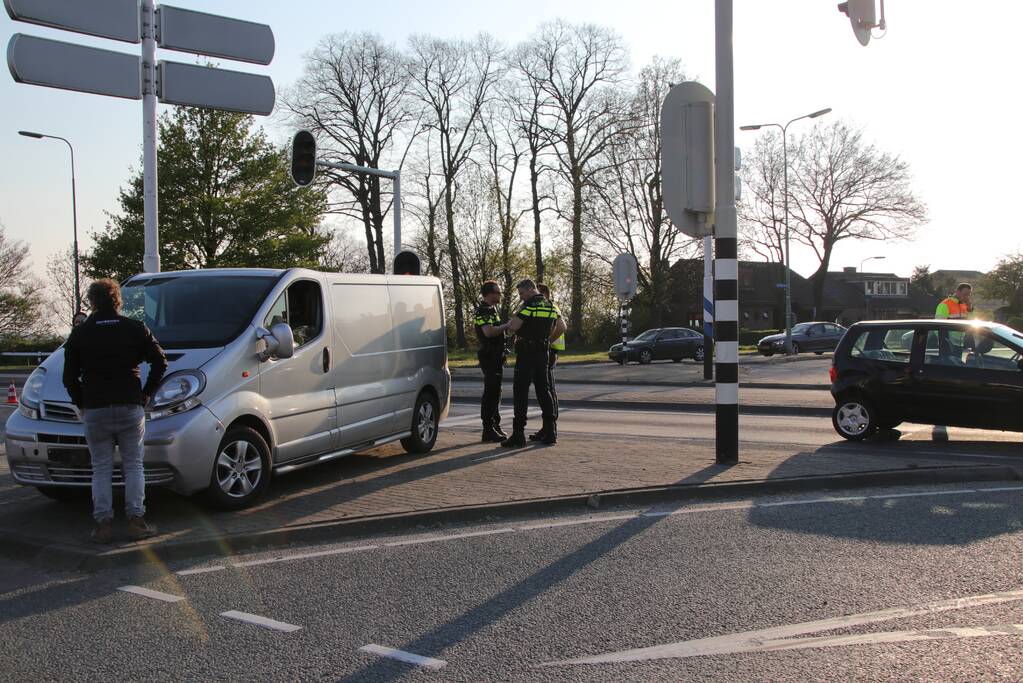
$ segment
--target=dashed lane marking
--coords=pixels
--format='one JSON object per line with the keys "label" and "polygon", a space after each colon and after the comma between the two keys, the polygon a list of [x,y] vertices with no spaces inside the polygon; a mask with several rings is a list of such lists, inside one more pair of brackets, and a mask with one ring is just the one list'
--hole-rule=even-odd
{"label": "dashed lane marking", "polygon": [[373,644],[369,644],[359,648],[359,651],[397,660],[417,666],[433,670],[438,670],[446,666],[447,662],[443,660],[427,657],[404,651],[384,646]]}
{"label": "dashed lane marking", "polygon": [[272,630],[287,632],[294,632],[299,630],[303,627],[271,619],[266,617],[239,611],[232,610],[223,612],[219,616],[248,623]]}
{"label": "dashed lane marking", "polygon": [[165,602],[172,603],[183,601],[184,597],[161,592],[134,585],[126,585],[118,588],[117,590],[138,595]]}
{"label": "dashed lane marking", "polygon": [[281,555],[255,560],[238,561],[227,565],[219,565],[181,570],[173,573],[179,576],[185,576],[212,573],[234,568],[258,566],[305,559],[316,558],[388,548],[440,542],[515,532],[524,532],[628,520],[644,517],[671,517],[694,514],[752,509],[894,499],[1023,491],[1023,486],[987,487],[946,490],[935,490],[901,493],[887,493],[859,496],[835,497],[774,501],[757,503],[749,502],[736,502],[688,507],[672,510],[655,510],[639,513],[625,513],[580,517],[515,525],[479,531],[414,536],[395,541],[310,552]]}

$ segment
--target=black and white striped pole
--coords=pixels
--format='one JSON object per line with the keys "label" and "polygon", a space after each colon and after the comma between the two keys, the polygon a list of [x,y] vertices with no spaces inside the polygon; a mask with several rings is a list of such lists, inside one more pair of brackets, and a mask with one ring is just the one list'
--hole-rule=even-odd
{"label": "black and white striped pole", "polygon": [[714,145],[717,151],[715,167],[716,195],[714,238],[715,242],[715,300],[714,315],[715,339],[716,463],[731,464],[738,462],[739,431],[738,418],[738,350],[737,223],[735,203],[734,146],[734,97],[732,35],[733,14],[731,0],[715,0],[716,49],[716,99],[714,129]]}
{"label": "black and white striped pole", "polygon": [[624,349],[628,339],[629,323],[629,311],[630,301],[623,301],[620,306],[620,326],[623,349],[620,364],[625,365],[627,361]]}
{"label": "black and white striped pole", "polygon": [[612,266],[612,275],[616,294],[620,303],[620,325],[622,341],[622,349],[620,364],[624,366],[627,362],[627,352],[626,348],[631,300],[636,294],[638,283],[638,264],[635,258],[631,253],[626,252],[618,255],[614,260]]}

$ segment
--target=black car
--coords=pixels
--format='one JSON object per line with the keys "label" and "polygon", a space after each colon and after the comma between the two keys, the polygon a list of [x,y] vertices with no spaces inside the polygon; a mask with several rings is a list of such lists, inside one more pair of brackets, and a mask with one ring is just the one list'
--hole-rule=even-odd
{"label": "black car", "polygon": [[648,364],[655,360],[671,360],[678,363],[684,358],[692,358],[701,362],[704,357],[704,344],[703,335],[688,328],[659,328],[645,331],[635,338],[625,343],[624,350],[622,344],[616,344],[609,349],[608,356],[612,360],[620,363],[624,352],[626,362],[637,361],[642,364]]}
{"label": "black car", "polygon": [[851,326],[835,353],[831,369],[832,393],[836,403],[833,413],[833,424],[839,435],[850,440],[861,440],[879,431],[893,428],[903,421],[940,425],[1018,431],[1023,430],[1023,333],[999,324],[967,320],[911,320],[857,323]]}
{"label": "black car", "polygon": [[[797,324],[792,327],[793,352],[798,353],[811,350],[819,355],[827,351],[831,351],[835,349],[845,333],[847,328],[835,323],[825,322],[806,322]],[[758,343],[758,351],[766,356],[785,352],[785,333],[764,336]]]}

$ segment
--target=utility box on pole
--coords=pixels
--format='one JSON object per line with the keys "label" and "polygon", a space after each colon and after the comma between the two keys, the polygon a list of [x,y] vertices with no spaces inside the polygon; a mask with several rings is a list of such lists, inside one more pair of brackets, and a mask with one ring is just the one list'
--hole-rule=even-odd
{"label": "utility box on pole", "polygon": [[714,167],[714,94],[705,86],[696,82],[685,82],[672,86],[662,105],[661,114],[662,148],[661,152],[662,190],[664,205],[673,224],[685,234],[695,238],[711,235],[713,230],[716,195]]}

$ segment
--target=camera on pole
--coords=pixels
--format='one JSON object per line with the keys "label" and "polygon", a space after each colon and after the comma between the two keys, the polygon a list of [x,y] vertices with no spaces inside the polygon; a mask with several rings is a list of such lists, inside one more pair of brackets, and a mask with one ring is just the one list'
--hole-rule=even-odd
{"label": "camera on pole", "polygon": [[314,136],[309,131],[301,130],[294,135],[292,146],[291,175],[296,185],[303,187],[310,185],[315,178],[316,164],[316,144]]}
{"label": "camera on pole", "polygon": [[411,251],[406,250],[397,254],[394,259],[393,266],[393,273],[396,275],[421,275],[421,261],[417,254]]}

